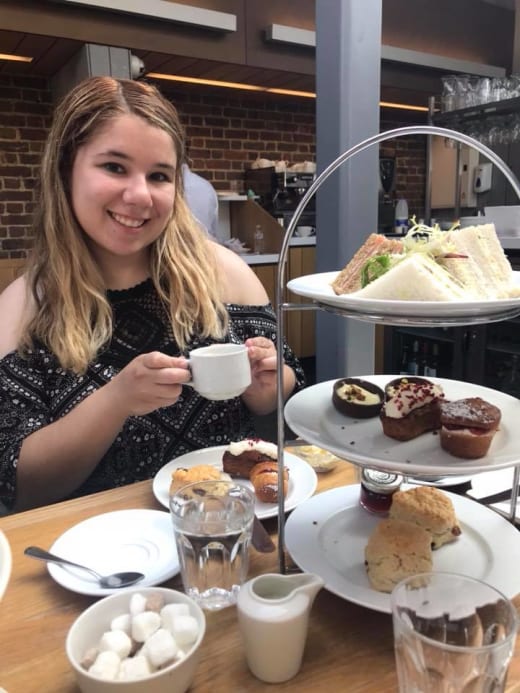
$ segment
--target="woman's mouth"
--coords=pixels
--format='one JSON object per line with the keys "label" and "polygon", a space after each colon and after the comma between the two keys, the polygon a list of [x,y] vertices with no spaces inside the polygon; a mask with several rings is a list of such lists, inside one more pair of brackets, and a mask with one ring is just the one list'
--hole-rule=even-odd
{"label": "woman's mouth", "polygon": [[117,222],[122,225],[129,228],[136,229],[142,227],[148,219],[137,219],[109,211],[109,215]]}

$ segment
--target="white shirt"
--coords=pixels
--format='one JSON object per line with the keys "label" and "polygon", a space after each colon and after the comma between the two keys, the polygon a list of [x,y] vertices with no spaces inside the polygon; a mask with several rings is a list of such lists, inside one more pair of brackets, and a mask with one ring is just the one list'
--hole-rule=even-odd
{"label": "white shirt", "polygon": [[188,205],[192,213],[200,224],[207,232],[211,236],[218,240],[218,198],[215,190],[209,181],[191,171],[187,164],[182,165],[185,198]]}

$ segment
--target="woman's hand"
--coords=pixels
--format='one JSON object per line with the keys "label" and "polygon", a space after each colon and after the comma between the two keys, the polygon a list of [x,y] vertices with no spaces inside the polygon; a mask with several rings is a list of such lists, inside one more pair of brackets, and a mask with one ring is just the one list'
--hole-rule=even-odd
{"label": "woman's hand", "polygon": [[276,349],[272,341],[264,337],[254,337],[246,340],[245,344],[248,348],[248,354],[251,367],[252,381],[253,384],[261,387],[270,386],[276,383],[277,359],[277,354]]}
{"label": "woman's hand", "polygon": [[[252,382],[250,386],[242,396],[249,409],[255,413],[260,415],[269,413],[275,409],[277,400],[276,392],[277,380],[277,351],[272,341],[264,337],[254,337],[246,340],[245,344],[248,348],[248,353],[251,366]],[[284,399],[292,392],[295,384],[295,376],[293,370],[284,365],[283,381]]]}
{"label": "woman's hand", "polygon": [[119,408],[128,416],[145,415],[157,409],[175,404],[182,391],[182,385],[190,380],[190,374],[187,361],[184,357],[172,357],[160,352],[150,352],[136,357],[106,385],[106,389],[110,390],[115,406]]}

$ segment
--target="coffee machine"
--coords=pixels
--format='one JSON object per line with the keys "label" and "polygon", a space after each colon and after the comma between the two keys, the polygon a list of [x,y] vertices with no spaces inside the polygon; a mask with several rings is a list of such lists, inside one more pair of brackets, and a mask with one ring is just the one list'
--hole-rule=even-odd
{"label": "coffee machine", "polygon": [[[285,171],[277,173],[274,166],[265,168],[249,169],[245,171],[245,184],[247,190],[252,190],[259,198],[257,202],[276,219],[282,227],[287,228],[298,205],[315,178],[315,173],[309,173]],[[315,227],[315,200],[313,195],[308,202],[299,219],[297,224]]]}
{"label": "coffee machine", "polygon": [[395,205],[395,198],[396,161],[394,157],[380,157],[379,162],[379,185],[378,208],[378,232],[386,234],[393,233],[394,229]]}

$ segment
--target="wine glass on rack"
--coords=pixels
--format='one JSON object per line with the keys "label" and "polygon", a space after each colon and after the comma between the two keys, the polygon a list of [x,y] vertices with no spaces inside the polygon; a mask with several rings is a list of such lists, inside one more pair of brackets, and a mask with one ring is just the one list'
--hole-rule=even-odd
{"label": "wine glass on rack", "polygon": [[506,374],[502,379],[499,385],[499,390],[515,397],[520,398],[520,354],[513,354],[511,360],[510,367],[507,369]]}

